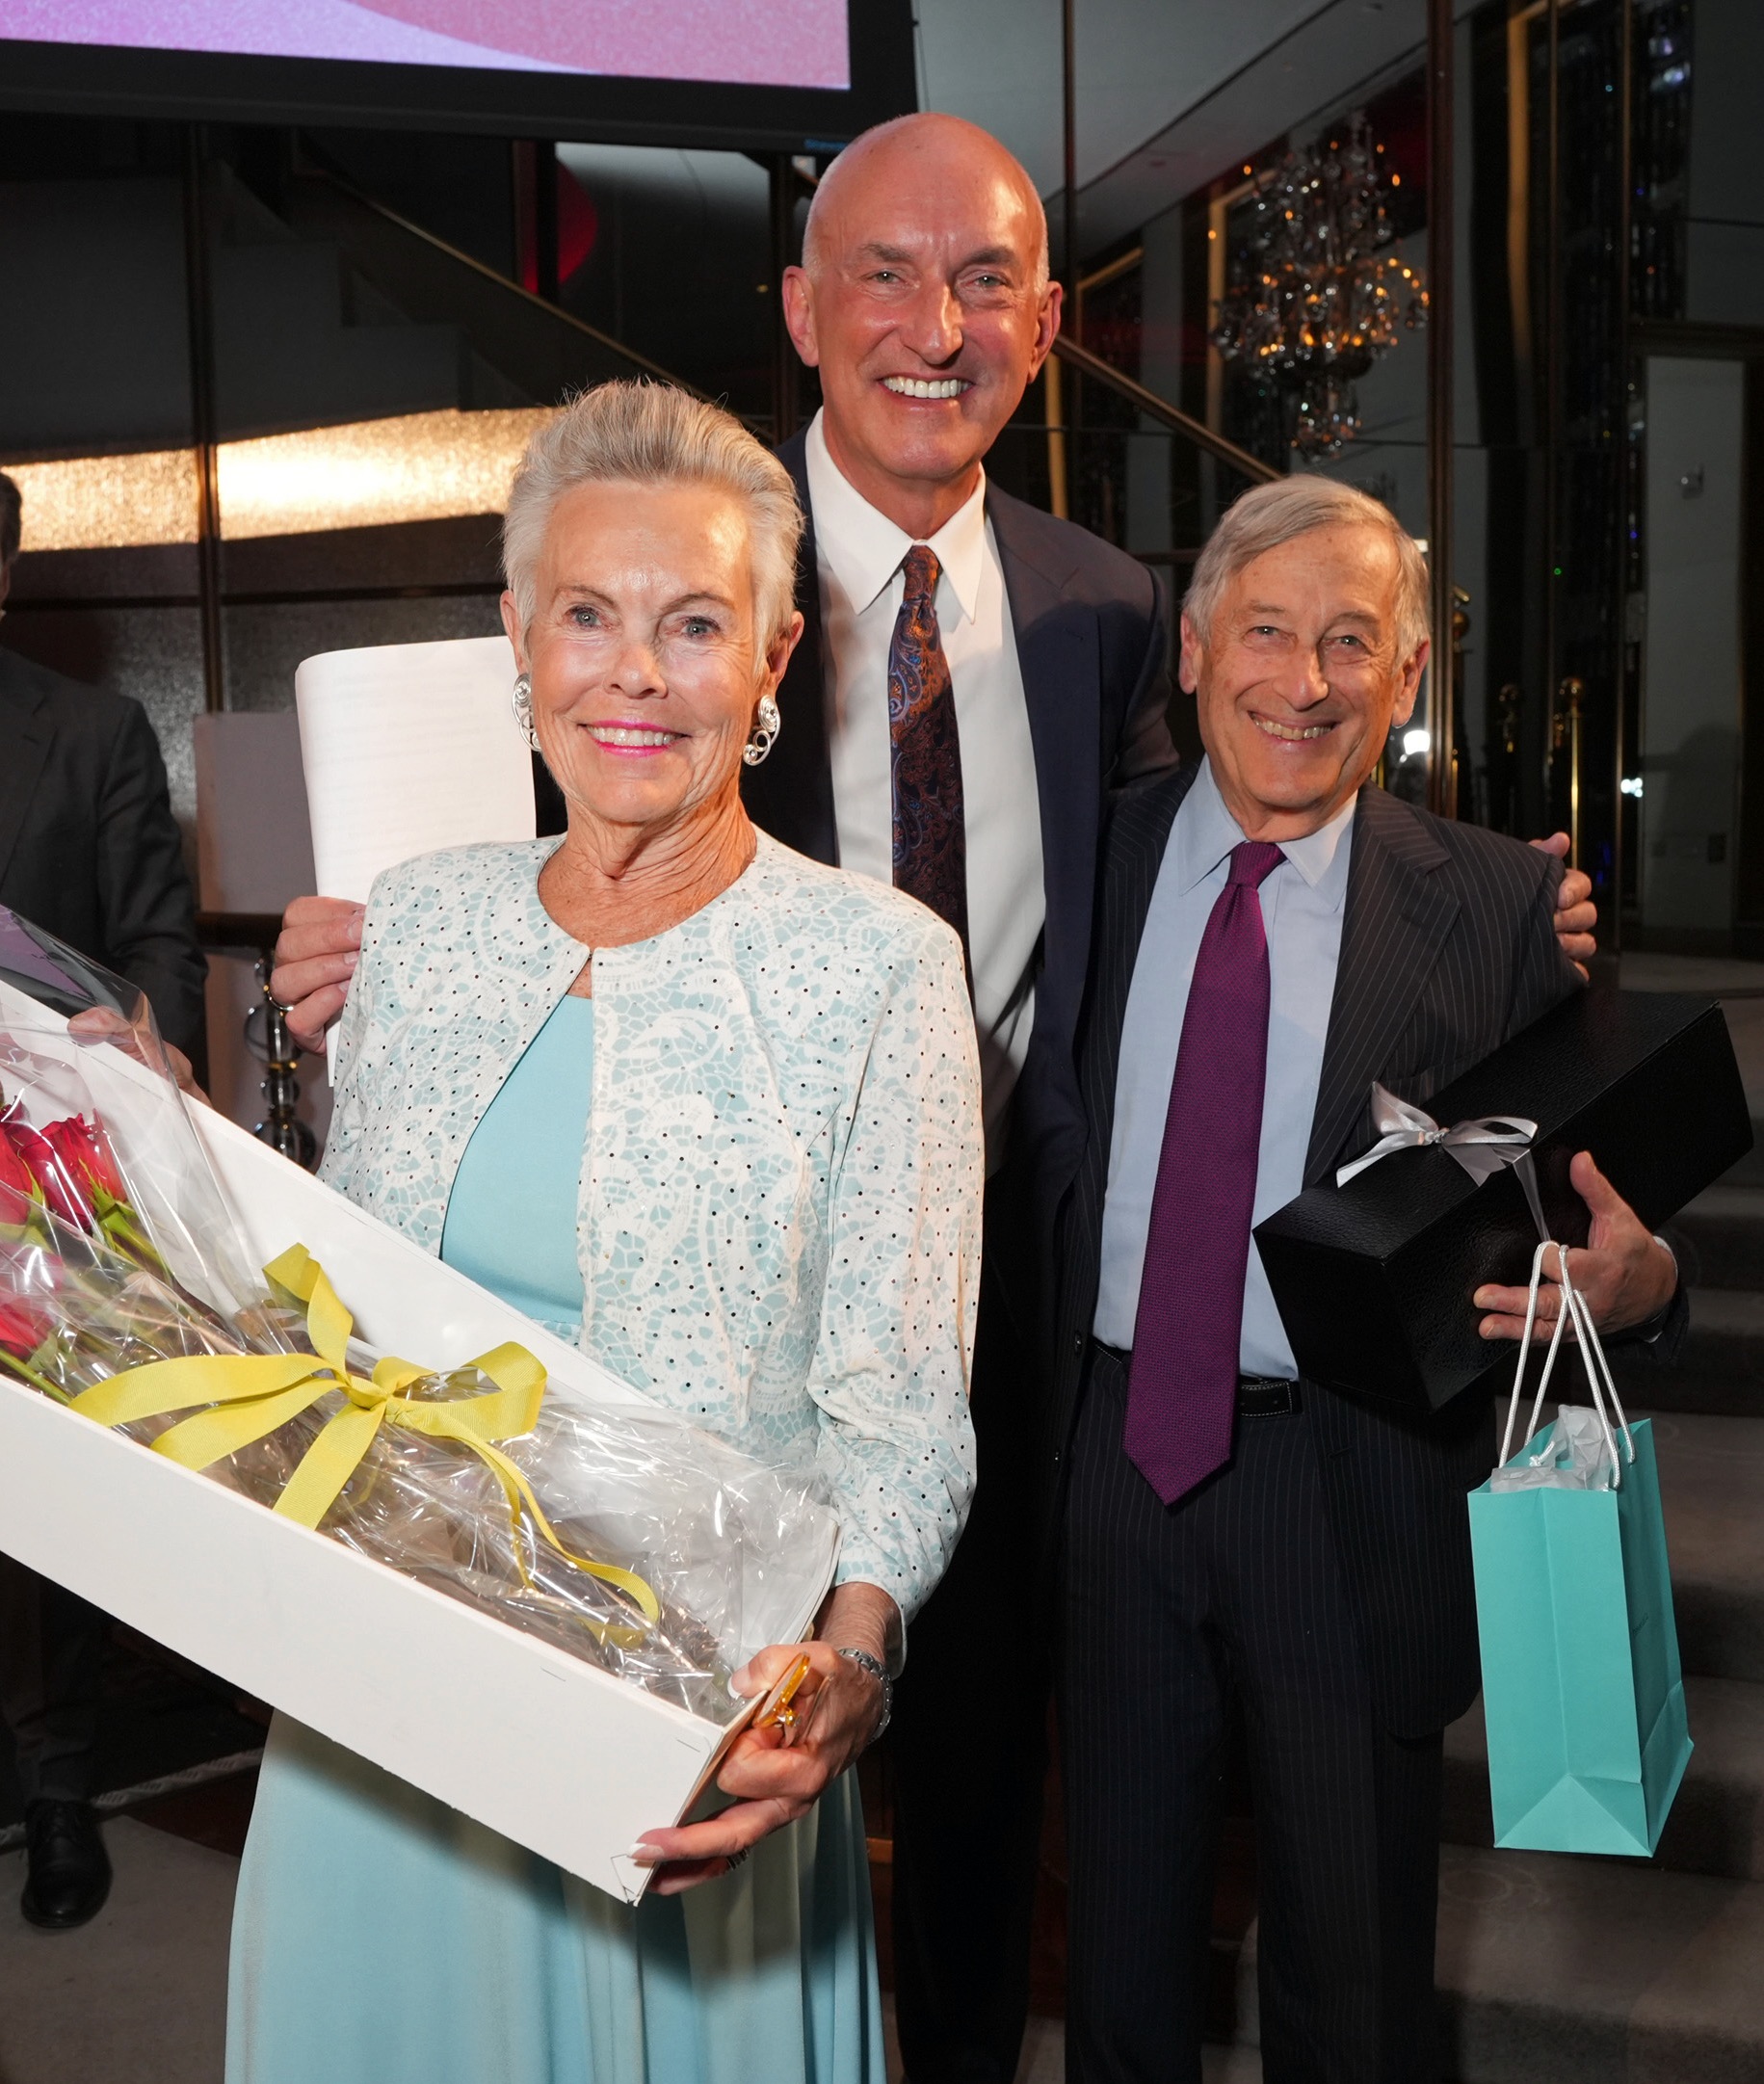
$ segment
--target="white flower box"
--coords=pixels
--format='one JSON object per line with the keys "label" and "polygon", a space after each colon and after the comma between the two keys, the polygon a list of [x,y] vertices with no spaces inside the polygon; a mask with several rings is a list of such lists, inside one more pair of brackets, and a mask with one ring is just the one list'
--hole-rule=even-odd
{"label": "white flower box", "polygon": [[[648,1878],[627,1854],[642,1832],[683,1817],[741,1724],[720,1727],[442,1595],[0,1376],[0,1548],[149,1637],[608,1892],[635,1903]],[[434,1367],[454,1365],[509,1338],[524,1344],[548,1369],[548,1396],[630,1405],[649,1400],[211,1110],[193,1107],[192,1119],[260,1264],[301,1242],[326,1266],[370,1344]],[[152,1089],[151,1075],[109,1046],[95,1049],[41,1036],[53,1015],[0,984],[0,1021],[29,1023],[32,1048],[76,1056],[104,1114]],[[829,1568],[785,1640],[806,1631],[831,1574]]]}

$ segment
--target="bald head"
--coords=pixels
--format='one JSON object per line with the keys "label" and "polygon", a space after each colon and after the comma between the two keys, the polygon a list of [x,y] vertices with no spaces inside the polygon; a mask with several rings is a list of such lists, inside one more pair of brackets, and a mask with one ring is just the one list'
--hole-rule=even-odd
{"label": "bald head", "polygon": [[799,354],[821,374],[825,441],[836,466],[865,499],[915,539],[928,541],[977,488],[982,461],[1041,366],[1059,326],[1060,289],[1049,281],[1045,216],[1022,165],[987,133],[954,117],[927,113],[898,119],[864,133],[833,162],[814,196],[804,240],[804,263],[784,274],[784,310]]}
{"label": "bald head", "polygon": [[1038,288],[1045,289],[1049,275],[1047,227],[1044,209],[1027,171],[1000,142],[979,126],[948,114],[926,112],[894,119],[865,131],[838,155],[822,177],[811,202],[803,236],[803,267],[812,274],[824,264],[834,222],[850,211],[863,212],[874,190],[926,194],[929,185],[953,178],[961,184],[989,183],[1014,199],[1029,225]]}

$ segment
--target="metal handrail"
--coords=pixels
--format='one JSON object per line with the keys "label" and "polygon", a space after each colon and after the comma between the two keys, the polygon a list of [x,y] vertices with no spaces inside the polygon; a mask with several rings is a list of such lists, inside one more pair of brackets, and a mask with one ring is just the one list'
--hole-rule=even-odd
{"label": "metal handrail", "polygon": [[1277,482],[1283,474],[1128,377],[1087,349],[1063,335],[1056,335],[1052,351],[1066,364],[1113,390],[1140,410],[1255,483]]}
{"label": "metal handrail", "polygon": [[678,376],[556,303],[535,293],[367,194],[328,167],[309,159],[300,170],[302,178],[320,180],[379,218],[520,301],[633,365],[650,377],[703,399],[706,395]]}

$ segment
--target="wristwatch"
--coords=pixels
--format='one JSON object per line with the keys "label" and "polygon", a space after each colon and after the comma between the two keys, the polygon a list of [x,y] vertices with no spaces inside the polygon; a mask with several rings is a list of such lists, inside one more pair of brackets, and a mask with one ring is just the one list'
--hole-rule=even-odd
{"label": "wristwatch", "polygon": [[851,1661],[879,1682],[882,1690],[883,1704],[882,1718],[867,1742],[873,1746],[882,1735],[890,1723],[892,1711],[893,1682],[882,1663],[868,1651],[853,1647],[839,1647],[837,1654]]}

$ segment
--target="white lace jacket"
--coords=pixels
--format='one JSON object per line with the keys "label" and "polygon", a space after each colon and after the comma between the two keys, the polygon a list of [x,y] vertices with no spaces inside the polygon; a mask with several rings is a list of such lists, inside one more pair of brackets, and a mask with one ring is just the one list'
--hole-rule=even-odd
{"label": "white lace jacket", "polygon": [[[880,1583],[909,1616],[941,1575],[966,1513],[975,1465],[966,1397],[978,1287],[983,1166],[977,1048],[958,939],[931,912],[878,883],[814,864],[760,834],[754,861],[737,883],[683,924],[649,940],[594,954],[592,1093],[578,1204],[584,1350],[629,1383],[767,1463],[818,1463],[843,1518],[840,1577]],[[432,1252],[439,1251],[447,1200],[467,1142],[506,1077],[579,972],[587,951],[553,923],[538,897],[538,873],[556,841],[451,850],[403,864],[375,883],[341,1033],[335,1111],[322,1176]]]}

